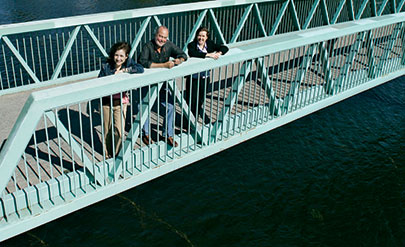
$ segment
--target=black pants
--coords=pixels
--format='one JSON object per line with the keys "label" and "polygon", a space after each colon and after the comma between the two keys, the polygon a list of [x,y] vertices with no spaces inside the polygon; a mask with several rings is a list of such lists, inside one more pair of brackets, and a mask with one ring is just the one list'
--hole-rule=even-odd
{"label": "black pants", "polygon": [[[197,116],[196,115],[198,110],[198,115],[199,115],[203,118],[204,114],[205,115],[204,119],[206,123],[210,122],[208,116],[207,117],[204,113],[206,112],[202,108],[203,105],[206,97],[205,92],[206,94],[206,86],[209,82],[209,77],[207,78],[203,78],[201,77],[200,79],[192,78],[191,76],[187,76],[186,79],[186,84],[185,99],[189,106],[191,111],[197,119],[199,117]],[[191,99],[190,96],[190,92],[191,94]]]}

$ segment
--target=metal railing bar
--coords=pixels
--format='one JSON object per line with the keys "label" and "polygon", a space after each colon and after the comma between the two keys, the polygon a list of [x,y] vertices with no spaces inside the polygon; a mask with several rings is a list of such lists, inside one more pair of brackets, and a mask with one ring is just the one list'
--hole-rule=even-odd
{"label": "metal railing bar", "polygon": [[321,5],[322,15],[324,19],[324,23],[327,25],[330,25],[330,17],[328,12],[326,0],[321,0]]}
{"label": "metal railing bar", "polygon": [[363,0],[362,5],[361,5],[359,10],[358,11],[358,12],[355,17],[357,21],[359,19],[360,19],[363,14],[366,7],[370,0]]}
{"label": "metal railing bar", "polygon": [[297,30],[301,30],[301,26],[296,9],[295,5],[294,0],[289,0],[289,10],[293,18],[292,19],[294,25],[296,26]]}

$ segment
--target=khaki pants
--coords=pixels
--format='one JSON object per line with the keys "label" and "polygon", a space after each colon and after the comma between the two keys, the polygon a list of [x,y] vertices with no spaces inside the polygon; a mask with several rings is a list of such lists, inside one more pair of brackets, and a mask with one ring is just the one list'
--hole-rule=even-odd
{"label": "khaki pants", "polygon": [[[113,153],[117,156],[121,148],[122,137],[124,132],[123,127],[125,127],[125,123],[127,107],[127,104],[123,104],[122,107],[123,107],[121,112],[121,105],[113,106],[113,123],[114,129],[112,129],[111,107],[108,105],[103,105],[103,124],[105,140],[104,148],[106,153],[106,157],[112,157]],[[112,144],[113,140],[112,136],[114,133],[114,140],[115,146],[114,144],[115,150]],[[122,116],[121,114],[122,111]]]}

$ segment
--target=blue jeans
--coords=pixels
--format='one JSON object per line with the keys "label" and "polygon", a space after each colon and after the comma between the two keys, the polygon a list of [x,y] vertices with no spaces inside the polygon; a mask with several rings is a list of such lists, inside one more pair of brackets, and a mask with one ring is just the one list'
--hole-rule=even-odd
{"label": "blue jeans", "polygon": [[[164,87],[160,90],[159,103],[159,108],[160,106],[159,112],[163,115],[164,119],[162,129],[163,127],[162,134],[165,138],[166,135],[166,123],[167,125],[167,137],[173,137],[174,133],[173,120],[174,122],[174,106],[173,97],[171,93],[168,89],[165,89]],[[143,126],[143,134],[149,136],[150,131],[149,126],[149,117],[148,117]],[[167,101],[167,105],[166,102],[166,92],[168,97]]]}

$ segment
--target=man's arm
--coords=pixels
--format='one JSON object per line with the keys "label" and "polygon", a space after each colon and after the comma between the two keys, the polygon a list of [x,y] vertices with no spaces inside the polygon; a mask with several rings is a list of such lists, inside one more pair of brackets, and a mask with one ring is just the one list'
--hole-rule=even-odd
{"label": "man's arm", "polygon": [[180,64],[185,61],[186,61],[188,57],[187,56],[183,51],[182,49],[181,49],[173,43],[170,43],[170,47],[171,51],[170,56],[176,59],[173,60],[176,65]]}

